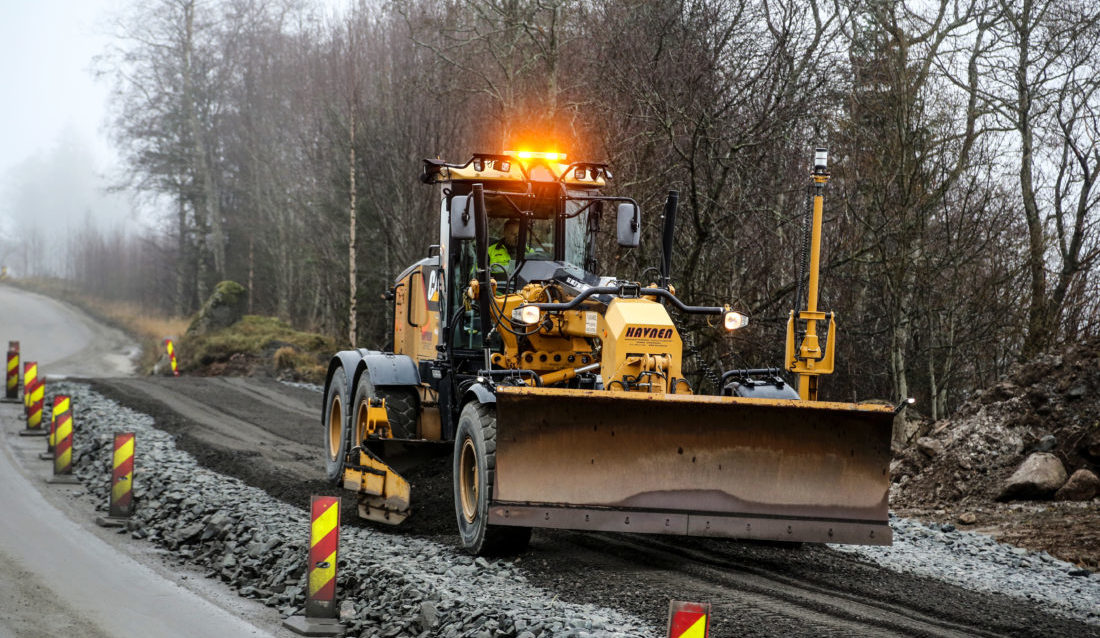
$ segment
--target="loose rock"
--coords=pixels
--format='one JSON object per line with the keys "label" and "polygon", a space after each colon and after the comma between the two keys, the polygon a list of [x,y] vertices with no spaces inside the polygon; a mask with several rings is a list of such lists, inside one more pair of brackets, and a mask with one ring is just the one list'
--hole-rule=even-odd
{"label": "loose rock", "polygon": [[1076,471],[1055,494],[1055,500],[1064,501],[1088,501],[1095,497],[1100,491],[1100,477],[1087,469],[1082,468]]}
{"label": "loose rock", "polygon": [[916,443],[918,450],[926,456],[932,458],[942,453],[944,449],[943,443],[931,437],[922,437],[917,439]]}
{"label": "loose rock", "polygon": [[999,500],[1028,499],[1048,499],[1067,481],[1067,473],[1061,461],[1055,455],[1048,453],[1038,452],[1029,456],[1024,462],[1007,481],[998,498]]}

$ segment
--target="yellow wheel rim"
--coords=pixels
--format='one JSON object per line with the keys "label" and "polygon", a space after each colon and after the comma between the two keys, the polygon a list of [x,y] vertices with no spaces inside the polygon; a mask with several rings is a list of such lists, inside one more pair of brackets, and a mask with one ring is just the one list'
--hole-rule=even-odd
{"label": "yellow wheel rim", "polygon": [[476,451],[472,439],[468,438],[464,440],[461,452],[459,470],[459,487],[462,512],[467,523],[473,523],[477,515],[478,491],[478,476]]}
{"label": "yellow wheel rim", "polygon": [[335,393],[332,400],[328,423],[329,457],[334,460],[337,460],[339,453],[341,441],[341,428],[343,420],[342,409],[342,404],[339,393]]}

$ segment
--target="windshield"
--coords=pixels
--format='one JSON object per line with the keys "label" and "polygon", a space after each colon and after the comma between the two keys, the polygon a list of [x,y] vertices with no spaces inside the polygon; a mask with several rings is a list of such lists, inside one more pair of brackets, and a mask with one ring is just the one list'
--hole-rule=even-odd
{"label": "windshield", "polygon": [[589,241],[588,228],[589,211],[587,210],[579,214],[575,214],[585,203],[571,200],[567,202],[567,218],[565,224],[565,261],[583,268],[585,266]]}
{"label": "windshield", "polygon": [[[521,254],[519,247],[520,238],[525,235],[525,244],[522,251],[523,258],[528,261],[551,261],[555,259],[555,221],[558,199],[554,197],[538,197],[531,199],[518,196],[493,195],[485,198],[488,218],[489,254],[491,268],[497,277],[511,275]],[[584,201],[566,200],[563,249],[564,260],[581,268],[585,266],[589,248],[589,210],[578,213],[585,205]],[[583,195],[572,191],[569,195]]]}

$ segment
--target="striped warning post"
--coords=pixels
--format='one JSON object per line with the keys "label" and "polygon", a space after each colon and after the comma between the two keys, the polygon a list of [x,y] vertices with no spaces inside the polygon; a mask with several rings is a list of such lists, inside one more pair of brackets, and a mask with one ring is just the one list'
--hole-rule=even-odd
{"label": "striped warning post", "polygon": [[70,407],[70,397],[67,395],[54,395],[49,432],[47,439],[47,449],[45,453],[39,455],[39,459],[50,460],[54,458],[55,434],[58,420],[61,415],[69,411]]}
{"label": "striped warning post", "polygon": [[314,636],[329,635],[336,636],[343,635],[344,628],[336,618],[337,607],[335,602],[340,520],[340,498],[314,495],[311,499],[311,525],[309,559],[308,592],[305,609],[305,616],[293,616],[284,620],[284,626],[299,634]]}
{"label": "striped warning post", "polygon": [[170,363],[173,376],[179,376],[177,361],[175,353],[173,340],[169,338],[165,338],[164,341],[165,346],[170,359]]}
{"label": "striped warning post", "polygon": [[132,506],[132,490],[134,462],[135,438],[133,432],[127,433],[117,433],[114,438],[112,487],[110,500],[109,515],[115,517],[127,517],[131,514]]}
{"label": "striped warning post", "polygon": [[43,427],[42,421],[44,404],[45,386],[43,380],[36,378],[26,388],[25,394],[28,398],[29,406],[26,415],[26,428],[20,431],[21,436],[47,436],[49,432],[48,427]]}
{"label": "striped warning post", "polygon": [[18,399],[19,383],[19,364],[20,354],[18,341],[9,341],[6,360],[7,365],[6,372],[6,381],[5,400],[10,401],[15,401]]}
{"label": "striped warning post", "polygon": [[707,638],[709,629],[710,604],[675,601],[670,601],[668,632],[668,638]]}
{"label": "striped warning post", "polygon": [[133,432],[124,432],[114,434],[114,439],[111,490],[109,504],[109,513],[107,517],[96,517],[96,523],[105,527],[117,527],[125,525],[132,512],[133,497],[132,496],[135,446],[135,436]]}
{"label": "striped warning post", "polygon": [[31,361],[25,361],[23,364],[23,385],[24,391],[23,395],[24,401],[25,413],[29,414],[31,396],[30,398],[31,384],[37,379],[37,362]]}
{"label": "striped warning post", "polygon": [[55,439],[53,475],[48,481],[52,483],[73,483],[77,482],[72,472],[73,422],[71,409],[60,415],[56,422],[54,438]]}

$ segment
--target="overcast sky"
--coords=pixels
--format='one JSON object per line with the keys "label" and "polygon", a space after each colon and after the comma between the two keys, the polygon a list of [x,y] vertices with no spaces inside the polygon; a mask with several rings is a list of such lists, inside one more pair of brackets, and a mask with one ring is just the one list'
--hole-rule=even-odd
{"label": "overcast sky", "polygon": [[97,160],[106,163],[114,159],[102,127],[106,113],[107,88],[92,77],[91,64],[93,56],[103,51],[106,43],[106,18],[124,5],[123,0],[0,0],[0,75],[3,87],[3,98],[0,102],[0,125],[4,129],[3,142],[0,146],[0,174],[35,154],[48,150],[59,142],[63,131],[70,129],[85,139]]}
{"label": "overcast sky", "polygon": [[127,197],[103,193],[111,174],[117,174],[117,159],[105,130],[108,87],[94,78],[91,70],[93,57],[104,51],[108,39],[109,18],[123,6],[126,0],[0,0],[0,141],[0,240],[17,243],[31,231],[48,238],[73,232],[90,218],[103,229],[125,226],[138,217]]}

